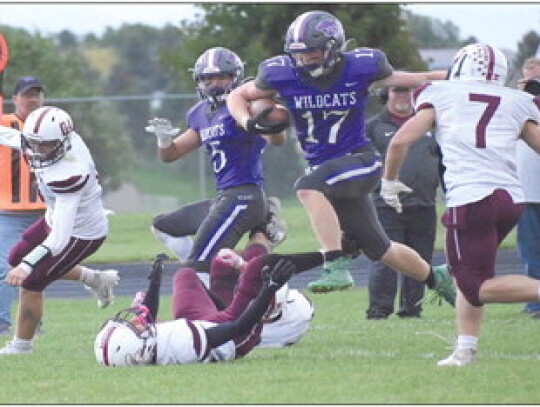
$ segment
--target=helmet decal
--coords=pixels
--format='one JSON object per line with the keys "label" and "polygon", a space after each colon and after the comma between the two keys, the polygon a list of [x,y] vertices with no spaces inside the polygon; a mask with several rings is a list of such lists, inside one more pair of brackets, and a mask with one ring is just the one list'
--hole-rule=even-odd
{"label": "helmet decal", "polygon": [[[296,69],[301,73],[316,77],[327,74],[341,57],[342,49],[345,42],[345,34],[341,23],[336,17],[329,13],[324,11],[311,11],[300,15],[291,23],[286,34],[285,41],[284,50],[290,57]],[[319,49],[323,52],[323,57],[321,62],[306,65],[297,54]]]}
{"label": "helmet decal", "polygon": [[482,81],[494,83],[500,85],[504,85],[507,77],[508,70],[506,56],[497,48],[489,45],[481,44],[470,44],[460,49],[456,54],[449,72],[448,80],[477,81]]}
{"label": "helmet decal", "polygon": [[331,20],[324,20],[317,24],[315,28],[320,31],[324,33],[326,36],[330,37],[334,37],[338,35],[339,31],[338,27],[335,21]]}
{"label": "helmet decal", "polygon": [[30,165],[34,168],[43,168],[54,164],[62,159],[71,148],[71,141],[70,136],[74,129],[73,122],[68,113],[61,109],[51,106],[43,106],[30,113],[25,122],[22,133],[21,140],[21,148]]}

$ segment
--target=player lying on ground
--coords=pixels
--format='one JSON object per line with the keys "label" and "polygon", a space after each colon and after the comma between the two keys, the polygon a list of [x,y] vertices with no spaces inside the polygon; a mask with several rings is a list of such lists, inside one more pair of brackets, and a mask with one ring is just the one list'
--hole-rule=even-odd
{"label": "player lying on ground", "polygon": [[107,321],[95,339],[94,348],[97,361],[108,366],[185,364],[189,363],[231,360],[244,356],[258,344],[261,327],[261,321],[278,289],[289,280],[293,273],[303,271],[322,264],[322,255],[317,252],[286,255],[272,254],[256,257],[249,261],[241,275],[233,298],[227,307],[220,310],[218,305],[221,301],[215,294],[207,290],[192,267],[178,270],[173,279],[173,291],[172,306],[175,320],[155,323],[159,307],[159,293],[161,282],[161,270],[159,257],[156,263],[142,305],[121,311],[112,319]]}
{"label": "player lying on ground", "polygon": [[[289,346],[298,342],[307,332],[314,314],[314,306],[308,297],[298,290],[289,288],[289,284],[285,283],[276,293],[271,306],[262,319],[262,331],[260,335],[260,342],[256,347],[263,348],[270,348]],[[212,262],[211,267],[211,276],[219,276],[219,279],[211,278],[210,290],[218,295],[223,303],[222,309],[229,304],[233,297],[235,287],[241,274],[250,259],[244,254],[240,255],[236,251],[226,248],[222,248]]]}

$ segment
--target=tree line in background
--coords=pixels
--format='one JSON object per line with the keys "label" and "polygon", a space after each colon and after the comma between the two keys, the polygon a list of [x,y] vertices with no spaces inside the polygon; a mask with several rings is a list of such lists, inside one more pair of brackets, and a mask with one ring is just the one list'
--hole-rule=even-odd
{"label": "tree line in background", "polygon": [[[179,17],[177,25],[155,28],[140,24],[126,24],[118,29],[108,28],[103,35],[89,34],[81,38],[66,30],[50,36],[5,26],[1,29],[10,47],[10,60],[4,76],[4,92],[7,100],[17,76],[37,75],[46,86],[46,98],[68,111],[94,154],[98,168],[109,191],[118,188],[124,180],[129,179],[134,168],[152,168],[146,164],[157,161],[154,138],[143,134],[147,119],[155,116],[168,117],[178,126],[185,129],[185,112],[196,100],[194,85],[189,69],[204,50],[214,46],[224,46],[237,52],[246,63],[246,76],[255,76],[260,60],[283,53],[283,39],[289,23],[302,12],[313,9],[313,5],[277,3],[249,4],[206,3],[197,5],[197,15],[189,19]],[[474,37],[461,39],[458,27],[449,21],[445,22],[406,11],[398,4],[332,4],[318,3],[316,8],[331,12],[342,21],[348,37],[354,40],[350,47],[362,46],[382,49],[396,69],[420,70],[427,69],[418,52],[419,48],[457,48],[476,41]],[[285,148],[268,148],[264,155],[267,191],[282,197],[291,194],[293,182],[303,169],[302,160],[298,157],[293,135]],[[196,176],[199,166],[197,155],[193,155],[170,166],[170,176],[188,181]],[[539,42],[539,33],[529,32],[517,46],[516,67],[535,52]],[[193,94],[193,98],[170,100],[162,96],[172,94]],[[143,98],[136,98],[141,95],[154,95],[154,101]],[[283,171],[283,161],[288,163],[287,171]],[[115,100],[119,95],[126,96],[125,100]],[[66,103],[63,99],[80,98]],[[87,98],[103,96],[101,100]],[[5,106],[5,111],[10,111],[10,106]]]}

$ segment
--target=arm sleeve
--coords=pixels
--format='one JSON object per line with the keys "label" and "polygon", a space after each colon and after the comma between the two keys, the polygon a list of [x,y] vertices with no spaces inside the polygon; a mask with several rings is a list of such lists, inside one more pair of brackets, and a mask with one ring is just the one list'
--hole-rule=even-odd
{"label": "arm sleeve", "polygon": [[8,127],[2,125],[0,128],[0,144],[14,149],[21,150],[21,134],[18,130]]}
{"label": "arm sleeve", "polygon": [[67,245],[72,235],[75,218],[80,199],[80,194],[78,193],[73,194],[57,195],[56,198],[54,211],[52,213],[51,224],[49,225],[51,228],[51,232],[42,244],[50,249],[52,255],[54,256],[60,253]]}
{"label": "arm sleeve", "polygon": [[256,87],[262,90],[275,90],[268,79],[269,71],[268,65],[277,64],[277,65],[284,64],[283,58],[289,58],[285,56],[277,56],[268,60],[262,61],[259,65],[257,74],[254,81]]}
{"label": "arm sleeve", "polygon": [[266,257],[271,257],[284,258],[293,262],[296,267],[296,274],[306,271],[318,266],[322,265],[324,261],[324,255],[320,252],[307,252],[303,253],[298,253],[282,255],[276,254],[271,254]]}
{"label": "arm sleeve", "polygon": [[271,300],[279,287],[275,284],[262,289],[258,296],[251,302],[238,319],[234,321],[221,323],[216,326],[206,329],[208,344],[209,348],[214,348],[219,346],[238,336],[248,334],[261,319],[267,310]]}
{"label": "arm sleeve", "polygon": [[158,257],[154,263],[152,267],[152,271],[148,278],[149,280],[148,286],[145,297],[143,303],[149,310],[151,317],[156,322],[159,309],[160,297],[160,291],[163,271],[164,265],[163,263],[164,259],[159,257],[162,255],[158,255]]}

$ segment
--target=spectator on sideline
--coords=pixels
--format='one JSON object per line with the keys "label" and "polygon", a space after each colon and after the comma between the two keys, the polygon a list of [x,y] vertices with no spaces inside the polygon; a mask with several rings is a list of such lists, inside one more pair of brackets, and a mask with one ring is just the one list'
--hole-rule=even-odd
{"label": "spectator on sideline", "polygon": [[[517,245],[519,254],[527,275],[536,279],[540,279],[540,186],[539,178],[540,170],[540,158],[536,152],[527,146],[525,142],[520,140],[517,146],[517,169],[524,191],[526,201],[524,210],[518,222],[517,229]],[[518,89],[526,91],[536,96],[540,95],[540,57],[526,59],[522,67],[522,77],[518,82]],[[526,304],[522,311],[536,318],[540,318],[540,301],[535,301]]]}
{"label": "spectator on sideline", "polygon": [[[403,165],[399,179],[414,190],[402,197],[403,211],[398,213],[381,199],[378,188],[373,195],[378,217],[386,233],[391,240],[402,243],[417,251],[426,262],[431,264],[436,234],[436,193],[439,182],[438,168],[439,162],[438,146],[430,130],[413,145]],[[422,310],[421,301],[424,295],[424,284],[405,275],[400,275],[381,261],[371,263],[368,287],[369,293],[369,306],[366,312],[368,319],[385,319],[394,312],[394,303],[399,286],[399,309],[397,313],[398,317],[420,317]],[[382,111],[367,122],[366,133],[380,153],[385,156],[388,145],[397,131],[414,113],[412,98],[412,88],[392,86],[381,89],[379,95],[381,102],[385,105]]]}
{"label": "spectator on sideline", "polygon": [[507,63],[505,55],[495,47],[483,44],[471,44],[459,50],[449,71],[449,80],[425,85],[417,93],[415,104],[416,115],[402,126],[388,147],[381,191],[381,195],[389,205],[399,208],[399,192],[409,189],[397,179],[401,165],[411,145],[436,123],[436,138],[441,150],[444,175],[446,206],[443,222],[446,228],[446,254],[450,271],[457,281],[456,315],[458,336],[454,351],[445,359],[439,361],[437,366],[467,366],[475,361],[483,314],[484,304],[498,302],[508,303],[539,301],[540,285],[538,280],[520,274],[495,276],[495,262],[498,246],[517,223],[524,206],[525,198],[516,168],[516,145],[519,137],[540,154],[540,100],[527,93],[504,87],[507,75]]}
{"label": "spectator on sideline", "polygon": [[180,130],[173,128],[168,119],[151,119],[146,131],[156,134],[159,157],[165,162],[173,162],[203,146],[209,154],[214,172],[218,194],[217,198],[188,204],[172,212],[156,216],[153,221],[152,230],[155,236],[174,252],[185,264],[196,269],[202,281],[207,281],[210,261],[221,247],[235,247],[244,234],[262,231],[275,246],[285,239],[285,226],[279,218],[280,204],[277,198],[267,200],[263,187],[263,173],[261,155],[267,143],[278,146],[285,142],[284,131],[262,137],[256,131],[247,132],[236,125],[229,112],[225,103],[230,91],[239,85],[244,78],[244,64],[234,52],[222,47],[215,47],[207,50],[198,58],[193,69],[193,78],[197,85],[197,91],[201,100],[187,112],[187,130],[178,136]]}
{"label": "spectator on sideline", "polygon": [[13,268],[7,273],[6,283],[15,287],[21,287],[16,330],[13,340],[0,350],[0,355],[32,353],[34,335],[43,315],[43,292],[48,285],[60,278],[80,281],[94,291],[98,297],[98,305],[108,306],[113,299],[113,287],[118,283],[118,276],[115,270],[99,272],[77,265],[96,251],[104,241],[108,232],[108,223],[102,203],[102,191],[92,157],[82,138],[75,132],[71,118],[64,110],[50,106],[43,106],[28,115],[21,137],[21,148],[37,179],[39,191],[47,207],[45,214],[26,229],[9,254],[9,263]]}
{"label": "spectator on sideline", "polygon": [[[12,320],[11,316],[12,306],[18,289],[7,284],[5,278],[9,270],[8,257],[9,251],[15,244],[26,228],[42,216],[45,211],[45,206],[39,196],[35,177],[19,150],[0,144],[0,335],[7,335],[11,333]],[[25,120],[30,113],[44,104],[44,87],[38,78],[27,76],[18,78],[13,89],[12,99],[15,110],[12,114],[3,114],[0,118],[0,125],[22,131]]]}
{"label": "spectator on sideline", "polygon": [[[341,22],[332,14],[322,11],[309,11],[298,16],[289,27],[285,39],[286,54],[267,59],[260,64],[256,79],[246,83],[233,90],[227,100],[229,110],[239,125],[248,130],[256,129],[271,133],[281,129],[281,125],[250,114],[247,104],[253,100],[278,96],[292,114],[297,136],[308,163],[307,173],[296,181],[297,195],[306,210],[325,259],[321,278],[308,284],[308,289],[314,292],[324,292],[347,289],[355,284],[348,268],[351,260],[347,256],[360,249],[370,260],[378,260],[407,275],[425,283],[453,305],[455,294],[452,278],[443,270],[434,270],[415,251],[404,245],[390,240],[386,235],[378,219],[370,194],[379,183],[382,165],[380,157],[365,134],[364,123],[364,108],[369,86],[418,86],[427,80],[445,78],[445,72],[425,72],[415,73],[394,71],[383,52],[377,49],[360,48],[344,53],[345,35]],[[347,245],[348,254],[343,249],[342,241]]]}

